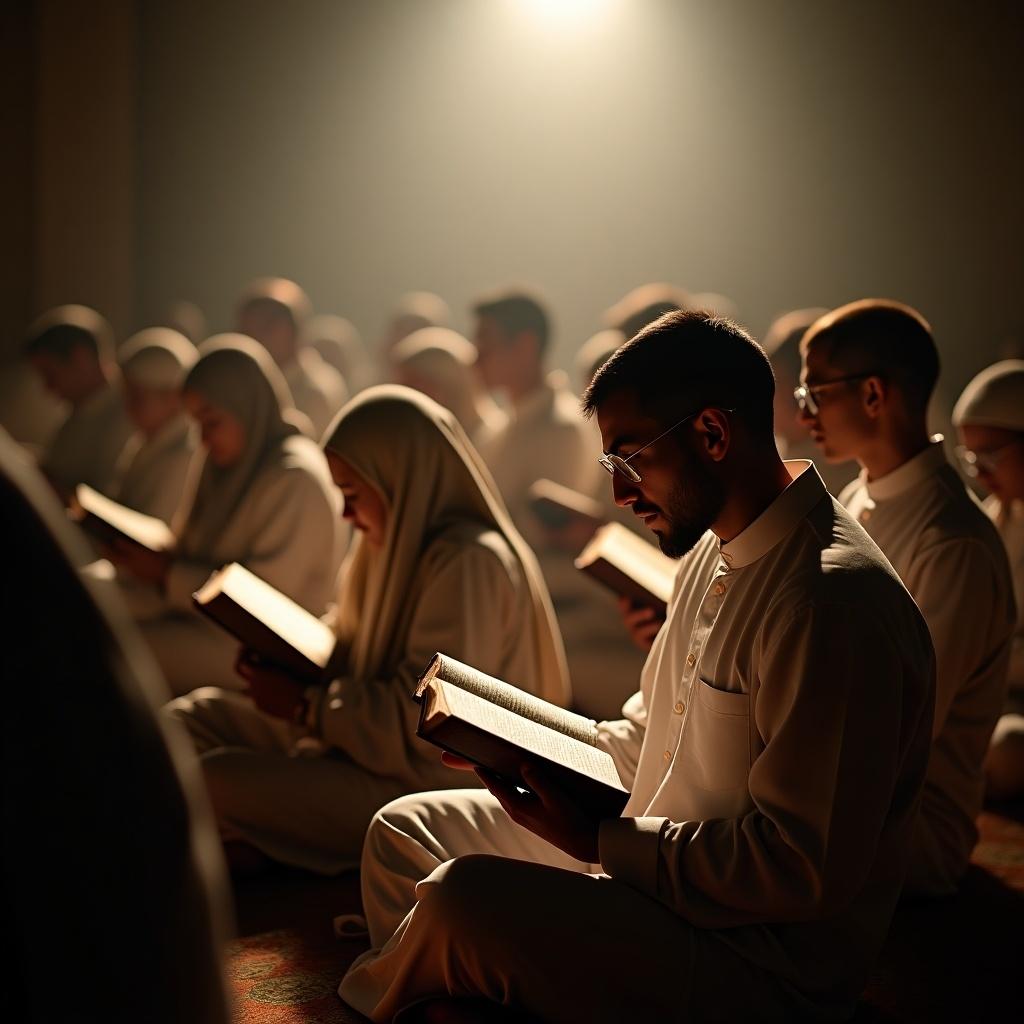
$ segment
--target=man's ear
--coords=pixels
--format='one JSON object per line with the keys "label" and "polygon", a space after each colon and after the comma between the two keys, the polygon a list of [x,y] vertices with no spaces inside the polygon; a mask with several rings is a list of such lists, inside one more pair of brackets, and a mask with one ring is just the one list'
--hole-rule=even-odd
{"label": "man's ear", "polygon": [[881,413],[889,398],[889,386],[883,379],[877,376],[870,376],[863,381],[861,387],[861,396],[862,404],[867,415],[871,418],[877,418]]}
{"label": "man's ear", "polygon": [[701,411],[695,418],[695,428],[702,441],[704,450],[713,461],[721,461],[728,452],[731,441],[731,426],[727,414],[718,408],[708,408]]}

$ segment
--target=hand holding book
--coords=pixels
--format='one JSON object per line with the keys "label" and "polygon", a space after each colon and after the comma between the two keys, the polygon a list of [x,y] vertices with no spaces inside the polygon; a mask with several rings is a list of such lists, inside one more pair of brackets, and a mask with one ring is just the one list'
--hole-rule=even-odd
{"label": "hand holding book", "polygon": [[235,665],[236,673],[248,683],[247,693],[259,709],[270,716],[293,722],[308,705],[305,684],[288,673],[267,662],[249,648],[242,647]]}

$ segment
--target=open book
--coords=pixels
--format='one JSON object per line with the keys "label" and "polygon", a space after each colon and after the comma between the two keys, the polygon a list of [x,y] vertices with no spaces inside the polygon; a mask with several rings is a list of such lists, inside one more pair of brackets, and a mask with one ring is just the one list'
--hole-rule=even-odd
{"label": "open book", "polygon": [[651,607],[664,616],[671,597],[677,565],[675,561],[665,555],[656,547],[617,523],[612,522],[601,527],[575,560],[576,567],[592,576],[615,592],[636,604]]}
{"label": "open book", "polygon": [[606,521],[600,503],[584,494],[545,478],[540,478],[529,487],[528,496],[530,508],[543,525],[551,529],[562,529],[574,523],[585,523],[594,531]]}
{"label": "open book", "polygon": [[198,609],[259,656],[302,679],[311,683],[326,681],[336,642],[335,634],[328,625],[238,563],[232,563],[212,574],[202,588],[193,594],[193,602]]}
{"label": "open book", "polygon": [[594,721],[567,711],[438,652],[421,675],[414,696],[422,703],[417,735],[442,748],[475,763],[526,789],[519,772],[524,761],[537,761],[553,780],[580,804],[607,818],[620,815],[629,795],[622,786],[611,756],[596,747],[597,730]]}
{"label": "open book", "polygon": [[102,543],[110,543],[116,540],[128,540],[154,551],[163,551],[175,546],[175,537],[168,525],[161,520],[122,505],[85,484],[79,484],[76,488],[70,504],[71,517],[88,533]]}

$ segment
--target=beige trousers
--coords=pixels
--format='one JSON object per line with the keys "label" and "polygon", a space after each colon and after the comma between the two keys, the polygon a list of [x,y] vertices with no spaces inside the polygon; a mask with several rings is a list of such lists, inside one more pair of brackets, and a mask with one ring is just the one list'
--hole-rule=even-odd
{"label": "beige trousers", "polygon": [[585,1020],[589,1022],[798,1019],[800,999],[789,998],[775,979],[741,959],[713,932],[696,929],[660,903],[572,859],[509,820],[492,796],[478,790],[454,790],[409,796],[385,806],[371,822],[362,858],[363,899],[373,948],[354,963],[338,988],[342,998],[375,1021],[390,1021],[397,1013],[421,1000],[444,995],[482,998],[513,1006],[551,1024]]}
{"label": "beige trousers", "polygon": [[272,859],[323,874],[335,874],[357,866],[366,828],[375,810],[408,789],[399,779],[372,775],[333,748],[320,756],[293,756],[294,739],[291,724],[262,714],[245,695],[208,686],[171,702],[164,711],[184,725],[195,746],[222,837],[226,840],[244,839]]}

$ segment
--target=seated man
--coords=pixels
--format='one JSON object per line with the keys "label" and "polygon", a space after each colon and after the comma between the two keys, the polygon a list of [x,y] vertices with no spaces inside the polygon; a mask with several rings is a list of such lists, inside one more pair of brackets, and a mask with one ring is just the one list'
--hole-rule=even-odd
{"label": "seated man", "polygon": [[850,1014],[887,930],[901,887],[929,747],[935,667],[926,625],[896,575],[861,529],[828,494],[810,463],[782,463],[772,437],[773,378],[764,351],[736,326],[694,312],[675,312],[656,320],[609,359],[586,392],[585,409],[598,417],[616,499],[643,519],[666,553],[681,559],[670,609],[622,721],[601,723],[598,733],[632,795],[621,817],[596,820],[564,797],[536,767],[524,766],[528,795],[481,771],[487,789],[413,795],[387,805],[373,820],[363,854],[363,897],[373,948],[355,963],[340,985],[343,998],[379,1022],[417,1001],[437,996],[484,997],[551,1021],[835,1018]]}
{"label": "seated man", "polygon": [[981,808],[984,787],[982,765],[991,734],[1005,701],[1009,647],[1015,616],[1010,570],[999,534],[945,457],[941,435],[929,440],[926,422],[927,406],[939,374],[939,357],[926,321],[910,307],[884,300],[864,300],[841,307],[819,319],[803,337],[803,385],[797,392],[805,422],[829,461],[856,458],[862,474],[841,493],[840,502],[859,521],[899,573],[929,625],[936,655],[936,695],[932,750],[907,880],[908,890],[932,896],[952,892],[965,871],[977,836],[975,819]]}
{"label": "seated man", "polygon": [[237,330],[263,345],[281,370],[289,389],[294,406],[309,419],[313,439],[318,441],[329,424],[348,398],[348,390],[339,373],[321,358],[319,352],[304,343],[304,327],[311,309],[308,297],[297,283],[283,278],[263,278],[250,283],[241,296],[237,310]]}
{"label": "seated man", "polygon": [[109,488],[117,461],[133,429],[125,409],[114,355],[113,334],[107,321],[93,309],[77,305],[66,305],[48,311],[31,326],[24,352],[50,392],[70,405],[70,411],[42,458],[40,468],[64,500],[78,483],[84,483],[101,490]]}

